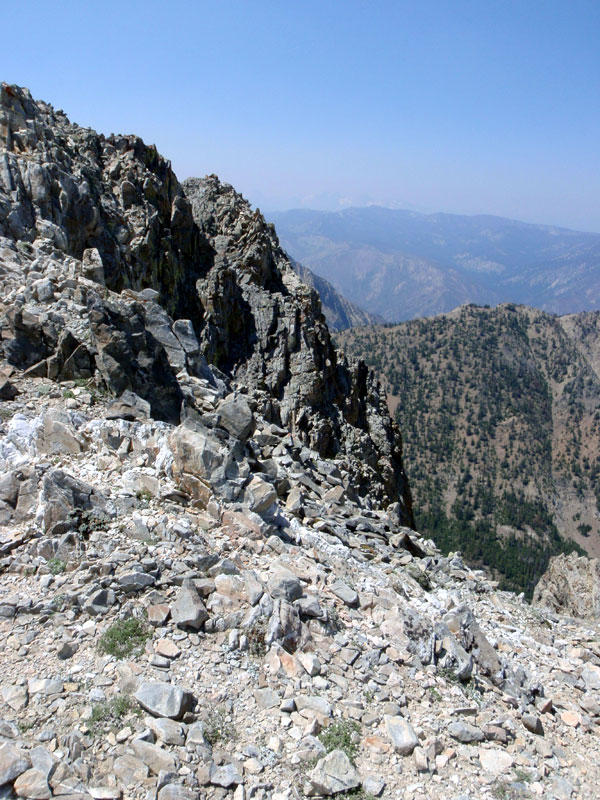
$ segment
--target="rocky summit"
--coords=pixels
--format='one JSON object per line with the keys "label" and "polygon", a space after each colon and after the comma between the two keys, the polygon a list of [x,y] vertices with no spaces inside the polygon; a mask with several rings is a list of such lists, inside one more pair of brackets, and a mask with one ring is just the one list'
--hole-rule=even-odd
{"label": "rocky summit", "polygon": [[3,85],[1,94],[0,255],[2,353],[0,387],[0,797],[34,800],[197,800],[293,800],[304,797],[484,799],[501,797],[592,798],[600,778],[600,639],[595,597],[585,606],[587,620],[564,616],[574,608],[540,590],[538,607],[530,606],[452,554],[446,557],[414,531],[410,495],[402,465],[400,433],[388,416],[383,395],[362,362],[351,365],[333,348],[316,293],[299,281],[270,226],[236,192],[213,176],[179,184],[165,159],[134,136],[103,136],[71,124],[65,116],[18,87]]}

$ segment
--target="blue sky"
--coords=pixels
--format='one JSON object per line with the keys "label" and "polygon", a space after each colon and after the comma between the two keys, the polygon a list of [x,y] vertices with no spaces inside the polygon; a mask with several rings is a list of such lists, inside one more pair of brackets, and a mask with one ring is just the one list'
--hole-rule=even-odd
{"label": "blue sky", "polygon": [[395,0],[203,0],[71,2],[30,2],[5,3],[0,79],[29,87],[34,95],[64,109],[72,121],[104,132],[137,133],[171,159],[179,178],[215,172],[265,210],[302,206],[324,208],[372,203],[430,211],[494,214],[600,232],[600,2],[596,0],[476,0]]}

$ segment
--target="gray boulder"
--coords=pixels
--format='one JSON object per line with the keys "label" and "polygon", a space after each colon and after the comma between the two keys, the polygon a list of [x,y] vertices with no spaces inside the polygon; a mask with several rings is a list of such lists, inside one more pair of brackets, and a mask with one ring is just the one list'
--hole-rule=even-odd
{"label": "gray boulder", "polygon": [[401,717],[385,715],[384,720],[386,731],[391,740],[394,750],[401,755],[406,756],[412,753],[419,742],[418,738],[414,730],[408,721]]}
{"label": "gray boulder", "polygon": [[12,782],[20,775],[30,768],[31,764],[29,756],[24,752],[18,749],[8,742],[0,743],[0,786]]}
{"label": "gray boulder", "polygon": [[192,580],[185,580],[178,592],[176,600],[171,606],[171,618],[180,628],[191,628],[195,630],[200,630],[208,618],[208,613],[204,604]]}
{"label": "gray boulder", "polygon": [[193,697],[191,693],[168,683],[158,682],[143,682],[135,693],[135,698],[142,707],[154,716],[178,720],[192,707]]}
{"label": "gray boulder", "polygon": [[140,397],[132,391],[126,390],[120,396],[109,404],[106,414],[106,419],[122,419],[130,421],[149,419],[151,416],[151,408],[150,403]]}
{"label": "gray boulder", "polygon": [[217,408],[218,423],[233,436],[238,439],[246,439],[252,431],[254,426],[254,416],[247,402],[242,396],[231,394],[224,398],[219,404]]}
{"label": "gray boulder", "polygon": [[330,796],[343,792],[347,792],[357,788],[361,785],[361,779],[358,772],[344,752],[340,750],[334,750],[318,762],[316,766],[309,774],[309,780],[305,792],[308,796]]}
{"label": "gray boulder", "polygon": [[467,743],[480,742],[485,739],[485,735],[483,731],[477,727],[464,722],[460,720],[456,720],[448,725],[448,732],[453,738],[462,743]]}
{"label": "gray boulder", "polygon": [[293,602],[302,596],[302,585],[299,579],[292,573],[286,570],[279,569],[268,581],[268,589],[271,596],[275,599],[283,599],[289,602]]}

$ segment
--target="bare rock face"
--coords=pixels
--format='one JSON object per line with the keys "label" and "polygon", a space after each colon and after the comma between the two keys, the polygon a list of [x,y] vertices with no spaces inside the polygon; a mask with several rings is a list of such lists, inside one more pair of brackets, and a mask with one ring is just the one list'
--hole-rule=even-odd
{"label": "bare rock face", "polygon": [[577,618],[599,620],[600,616],[600,560],[561,554],[552,558],[546,571],[535,588],[532,603],[537,606],[548,608],[556,612],[567,614]]}
{"label": "bare rock face", "polygon": [[193,222],[189,205],[169,163],[158,154],[154,146],[147,146],[136,136],[105,136],[70,123],[63,113],[42,102],[34,102],[28,90],[2,84],[0,99],[0,140],[6,143],[0,178],[0,233],[10,239],[33,244],[43,238],[60,252],[83,261],[86,275],[94,277],[102,273],[105,285],[116,292],[126,288],[138,290],[151,285],[159,292],[161,304],[178,317],[187,317],[198,311],[194,283],[210,260],[209,250]]}
{"label": "bare rock face", "polygon": [[[130,391],[150,405],[151,417],[174,424],[190,419],[204,428],[219,425],[241,440],[251,434],[254,412],[293,435],[300,451],[305,446],[323,457],[342,459],[351,494],[387,509],[391,520],[413,526],[410,494],[401,459],[402,439],[386,408],[384,397],[362,362],[351,367],[333,346],[317,294],[299,279],[272,228],[234,189],[212,176],[180,185],[166,160],[135,136],[104,136],[70,123],[63,113],[32,99],[28,90],[3,84],[0,93],[0,139],[3,143],[0,165],[0,320],[5,331],[2,349],[8,363],[30,375],[59,381],[95,378],[115,397]],[[215,405],[233,390],[237,399],[220,404],[215,418],[206,419],[206,403]]]}
{"label": "bare rock face", "polygon": [[262,415],[298,435],[306,444],[326,458],[346,453],[351,458],[355,484],[360,493],[369,490],[388,502],[399,502],[400,517],[412,525],[411,499],[401,462],[401,435],[385,409],[385,398],[361,361],[351,368],[343,356],[333,347],[317,293],[300,281],[286,253],[281,249],[274,228],[229,185],[221,183],[215,175],[202,179],[188,179],[183,185],[198,226],[215,251],[213,267],[197,283],[203,310],[203,325],[200,334],[204,355],[253,394]]}

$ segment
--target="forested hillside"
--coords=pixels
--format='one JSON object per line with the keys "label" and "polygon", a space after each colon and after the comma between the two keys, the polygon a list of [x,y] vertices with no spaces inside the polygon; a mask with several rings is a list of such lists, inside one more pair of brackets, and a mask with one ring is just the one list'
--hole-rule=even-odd
{"label": "forested hillside", "polygon": [[600,381],[597,373],[599,313],[591,312],[561,318],[526,307],[507,304],[494,309],[469,305],[438,317],[388,326],[355,329],[340,336],[339,342],[350,355],[363,357],[379,374],[388,388],[388,401],[403,431],[405,460],[412,487],[417,525],[446,550],[460,549],[471,560],[487,564],[501,573],[503,585],[531,592],[550,555],[581,546],[596,556],[600,551]]}

